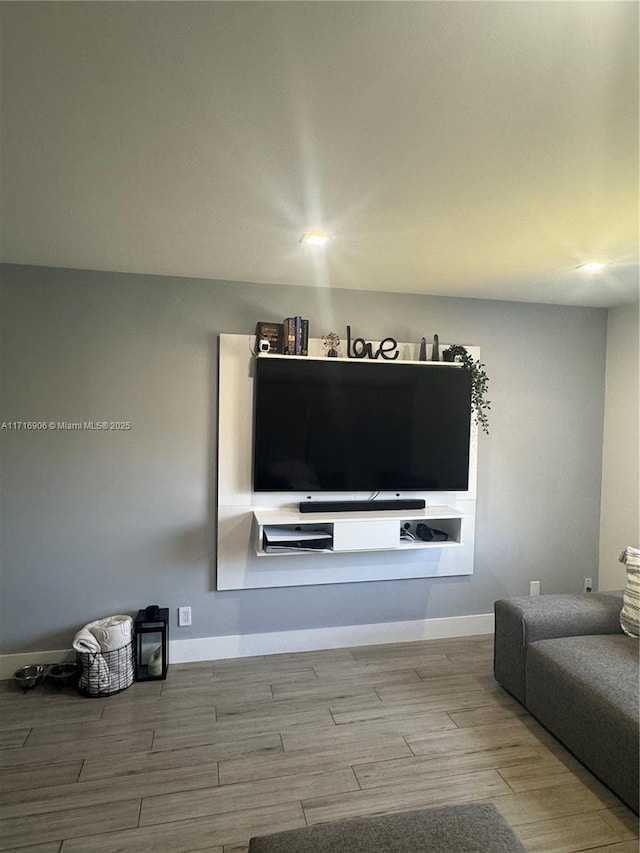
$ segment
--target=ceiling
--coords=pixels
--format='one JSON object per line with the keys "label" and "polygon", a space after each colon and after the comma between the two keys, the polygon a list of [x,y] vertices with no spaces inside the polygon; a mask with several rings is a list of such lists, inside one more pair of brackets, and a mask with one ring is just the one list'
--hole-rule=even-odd
{"label": "ceiling", "polygon": [[[625,2],[338,2],[2,2],[2,259],[8,262],[284,284],[596,306],[620,305],[638,299],[638,3]],[[310,226],[322,226],[334,236],[323,251],[299,245],[301,234]],[[608,263],[601,275],[588,275],[575,267],[596,257]]]}

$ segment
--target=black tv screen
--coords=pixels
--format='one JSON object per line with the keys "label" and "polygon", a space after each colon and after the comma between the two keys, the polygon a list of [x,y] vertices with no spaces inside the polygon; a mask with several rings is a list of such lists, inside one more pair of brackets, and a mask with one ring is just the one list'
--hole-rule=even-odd
{"label": "black tv screen", "polygon": [[311,360],[266,357],[257,359],[254,408],[254,448],[253,491],[291,492],[432,491],[466,490],[468,486],[471,403],[471,374],[462,368],[424,364],[354,360]]}

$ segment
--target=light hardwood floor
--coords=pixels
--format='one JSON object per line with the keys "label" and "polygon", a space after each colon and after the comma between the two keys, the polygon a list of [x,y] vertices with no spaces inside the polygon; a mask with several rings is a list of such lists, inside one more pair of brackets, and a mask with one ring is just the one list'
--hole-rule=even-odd
{"label": "light hardwood floor", "polygon": [[251,836],[342,818],[451,803],[493,801],[531,853],[596,850],[600,853],[638,853],[638,819],[496,684],[492,675],[492,637],[483,636],[238,659],[170,667],[167,681],[135,684],[127,691],[104,699],[86,699],[71,690],[58,692],[45,684],[23,695],[11,682],[0,682],[0,850],[27,853],[245,853]]}

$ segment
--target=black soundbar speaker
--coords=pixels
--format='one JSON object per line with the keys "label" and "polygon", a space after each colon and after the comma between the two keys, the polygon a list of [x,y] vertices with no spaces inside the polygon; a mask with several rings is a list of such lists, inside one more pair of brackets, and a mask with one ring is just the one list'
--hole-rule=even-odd
{"label": "black soundbar speaker", "polygon": [[399,510],[409,510],[424,509],[426,505],[425,499],[393,499],[389,500],[363,500],[341,501],[320,501],[300,502],[298,510],[302,513],[316,513],[339,512]]}

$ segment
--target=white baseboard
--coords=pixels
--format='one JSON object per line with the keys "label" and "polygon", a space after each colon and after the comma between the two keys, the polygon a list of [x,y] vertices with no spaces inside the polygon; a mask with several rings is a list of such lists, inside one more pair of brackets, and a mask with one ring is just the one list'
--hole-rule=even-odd
{"label": "white baseboard", "polygon": [[[170,640],[170,663],[181,663],[347,647],[458,637],[493,633],[494,627],[494,613],[472,615],[397,622],[381,623],[242,635],[235,635],[179,640]],[[75,656],[72,650],[25,653],[0,656],[0,679],[10,679],[16,670],[25,665],[37,663],[44,664],[56,663]]]}
{"label": "white baseboard", "polygon": [[479,615],[336,627],[244,635],[170,641],[170,661],[176,663],[306,651],[453,637],[492,633],[494,625],[493,613]]}

